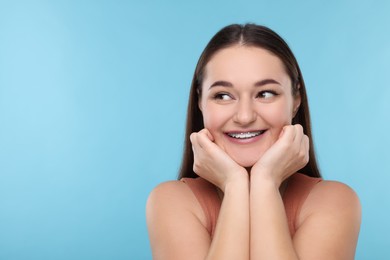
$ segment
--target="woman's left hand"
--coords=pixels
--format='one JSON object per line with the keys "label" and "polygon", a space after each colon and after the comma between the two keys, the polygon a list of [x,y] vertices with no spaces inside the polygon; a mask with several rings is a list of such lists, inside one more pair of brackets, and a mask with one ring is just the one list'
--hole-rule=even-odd
{"label": "woman's left hand", "polygon": [[272,180],[278,187],[282,184],[281,183],[297,171],[305,166],[309,160],[309,137],[303,133],[303,127],[299,124],[291,125],[285,126],[282,130],[278,140],[274,143],[254,165],[251,170],[251,180],[253,176],[261,177]]}

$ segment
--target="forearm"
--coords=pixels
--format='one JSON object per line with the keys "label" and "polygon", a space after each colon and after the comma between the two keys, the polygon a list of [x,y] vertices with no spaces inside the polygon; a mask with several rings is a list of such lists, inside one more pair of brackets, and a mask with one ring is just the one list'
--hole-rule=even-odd
{"label": "forearm", "polygon": [[279,187],[272,180],[268,180],[255,175],[251,177],[250,188],[250,221],[251,225],[250,232],[250,257],[252,260],[267,259],[281,259],[285,260],[290,259],[298,259],[297,255],[294,249],[292,240],[289,231],[287,219],[281,195],[279,191]]}
{"label": "forearm", "polygon": [[236,181],[226,185],[223,199],[218,219],[214,236],[212,241],[207,259],[221,259],[225,260],[232,259],[236,260],[237,259],[244,260],[249,259],[249,181],[244,179],[239,181]]}

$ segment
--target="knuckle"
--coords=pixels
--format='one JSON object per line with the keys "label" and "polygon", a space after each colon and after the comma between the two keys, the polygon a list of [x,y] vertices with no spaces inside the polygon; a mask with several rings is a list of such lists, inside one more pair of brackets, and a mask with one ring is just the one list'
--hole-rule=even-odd
{"label": "knuckle", "polygon": [[191,133],[190,136],[190,141],[193,142],[194,142],[196,135],[196,133]]}
{"label": "knuckle", "polygon": [[306,152],[304,150],[300,150],[302,151],[299,151],[299,158],[303,159],[304,160],[306,156]]}
{"label": "knuckle", "polygon": [[303,131],[303,128],[301,124],[297,124],[295,125],[298,130]]}
{"label": "knuckle", "polygon": [[199,170],[199,165],[196,163],[194,163],[193,166],[193,170],[196,174]]}
{"label": "knuckle", "polygon": [[308,154],[304,157],[306,158],[304,160],[305,164],[307,164],[308,163],[310,158]]}

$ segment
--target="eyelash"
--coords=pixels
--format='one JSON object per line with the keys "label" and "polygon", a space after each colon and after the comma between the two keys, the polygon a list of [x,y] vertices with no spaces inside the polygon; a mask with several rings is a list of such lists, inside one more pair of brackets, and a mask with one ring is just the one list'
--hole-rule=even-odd
{"label": "eyelash", "polygon": [[[274,97],[279,95],[279,94],[272,90],[263,90],[258,93],[256,97],[259,98],[267,99],[268,98],[263,96],[268,93],[272,95],[272,97]],[[213,97],[213,99],[218,100],[224,100],[223,98],[224,96],[228,96],[231,99],[233,99],[230,94],[226,93],[216,93]],[[272,98],[271,97],[267,97],[270,98]]]}
{"label": "eyelash", "polygon": [[278,96],[278,93],[274,92],[276,91],[270,90],[265,90],[260,92],[259,92],[257,96],[257,97],[264,98],[266,99],[267,98],[263,96],[264,94],[269,93],[273,95],[273,97]]}
{"label": "eyelash", "polygon": [[224,100],[223,97],[224,96],[228,96],[229,98],[233,98],[227,93],[218,93],[214,95],[213,98],[213,99],[218,100]]}

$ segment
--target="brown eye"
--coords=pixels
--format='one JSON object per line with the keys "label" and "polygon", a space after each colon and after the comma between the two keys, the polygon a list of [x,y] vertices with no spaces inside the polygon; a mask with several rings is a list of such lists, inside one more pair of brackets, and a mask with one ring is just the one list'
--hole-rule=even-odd
{"label": "brown eye", "polygon": [[277,96],[277,93],[273,91],[267,90],[268,91],[263,91],[259,92],[258,97],[260,98],[267,99]]}
{"label": "brown eye", "polygon": [[231,100],[232,98],[229,94],[225,93],[219,93],[215,95],[214,98],[214,99],[219,100]]}

